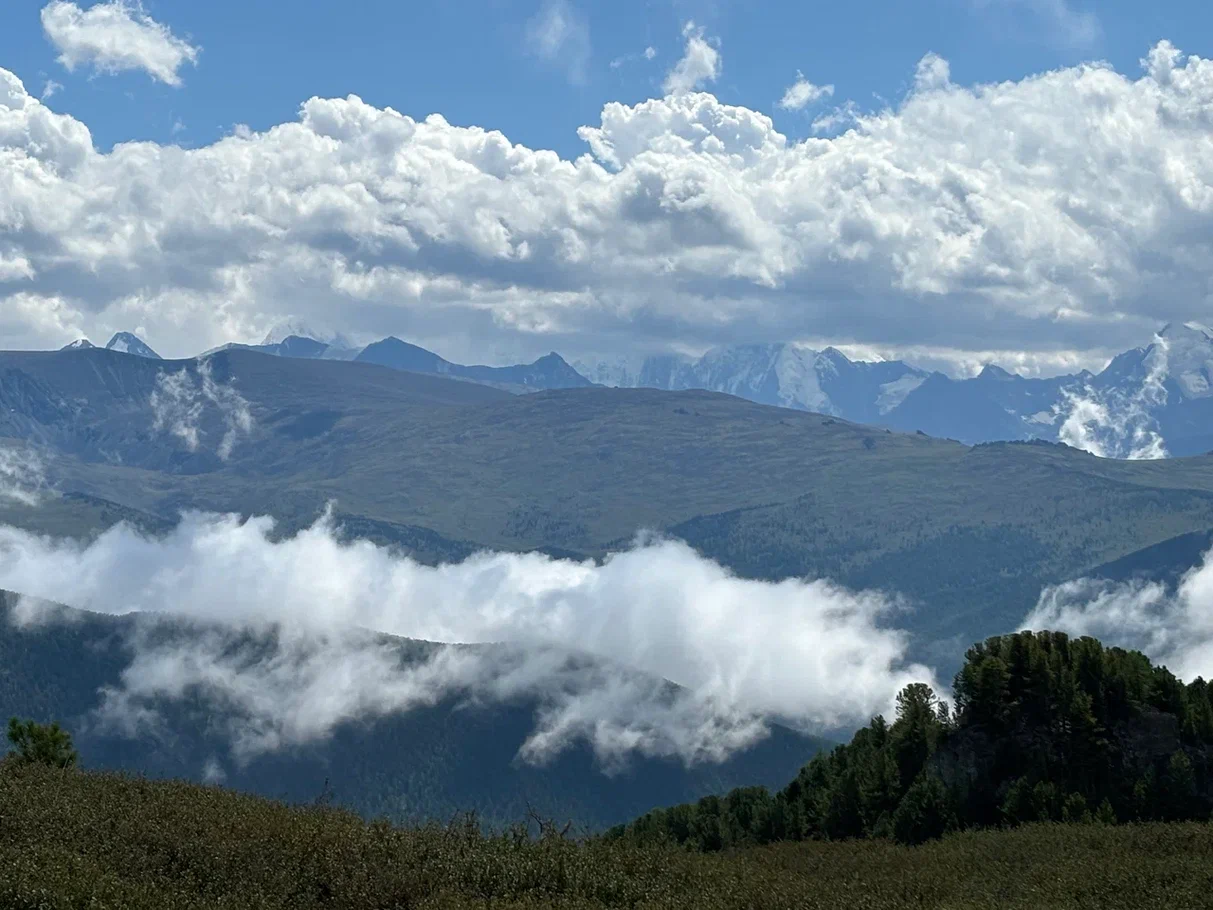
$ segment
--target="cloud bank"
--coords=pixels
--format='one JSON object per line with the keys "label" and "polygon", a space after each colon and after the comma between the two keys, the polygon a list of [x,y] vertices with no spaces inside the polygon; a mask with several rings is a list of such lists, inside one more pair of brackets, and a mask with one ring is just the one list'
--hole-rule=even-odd
{"label": "cloud bank", "polygon": [[175,36],[169,28],[148,16],[138,3],[132,5],[125,0],[97,3],[85,10],[72,2],[53,0],[41,11],[41,21],[46,36],[59,52],[59,61],[69,72],[86,65],[98,73],[113,74],[125,71],[142,70],[155,80],[178,88],[182,83],[179,72],[187,64],[196,64],[201,49]]}
{"label": "cloud bank", "polygon": [[1142,651],[1183,679],[1190,680],[1198,676],[1213,678],[1213,550],[1205,554],[1201,563],[1184,574],[1173,588],[1159,582],[1135,581],[1120,583],[1094,579],[1082,579],[1047,588],[1043,591],[1035,608],[1024,621],[1023,628],[1036,630],[1047,629],[1097,637],[1105,643]]}
{"label": "cloud bank", "polygon": [[925,57],[905,98],[873,112],[843,105],[839,135],[790,141],[767,115],[692,89],[720,71],[720,50],[694,28],[662,98],[634,104],[607,103],[598,121],[577,131],[588,153],[572,159],[516,144],[501,133],[375,107],[357,97],[304,99],[297,119],[188,150],[141,141],[98,152],[85,124],[42,103],[12,72],[0,71],[0,319],[7,340],[46,348],[139,325],[165,356],[190,356],[225,341],[257,341],[285,315],[332,324],[364,340],[396,333],[461,360],[529,358],[555,349],[575,358],[591,337],[595,353],[701,349],[714,343],[803,339],[964,357],[987,349],[994,326],[1002,348],[1035,362],[1060,362],[1132,347],[1166,320],[1185,321],[1207,292],[1207,264],[1213,256],[1213,159],[1206,150],[1213,99],[1213,64],[1160,41],[1132,74],[1093,62],[992,85],[958,86],[942,58]]}
{"label": "cloud bank", "polygon": [[[130,728],[156,721],[156,701],[198,692],[229,707],[236,755],[249,755],[325,736],[343,720],[389,714],[450,697],[478,700],[535,699],[540,706],[537,727],[519,749],[523,759],[540,762],[577,741],[588,741],[608,765],[632,754],[677,757],[687,762],[720,760],[766,734],[765,716],[812,730],[862,722],[875,712],[889,710],[895,693],[908,681],[933,681],[931,671],[905,661],[907,635],[887,625],[899,607],[878,593],[849,591],[822,580],[771,583],[739,579],[679,542],[644,540],[598,565],[532,555],[482,553],[457,564],[427,567],[366,541],[341,543],[327,518],[289,538],[274,540],[272,520],[190,513],[166,538],[148,538],[121,524],[87,544],[42,538],[13,528],[0,528],[0,587],[28,594],[20,615],[28,623],[44,616],[35,597],[101,612],[154,611],[217,625],[187,640],[165,635],[154,626],[133,640],[135,657],[105,704],[108,720]],[[502,643],[494,648],[441,648],[431,659],[409,665],[373,632],[451,643]],[[239,630],[273,634],[256,646],[233,644]],[[659,680],[663,677],[686,687],[674,694]]]}

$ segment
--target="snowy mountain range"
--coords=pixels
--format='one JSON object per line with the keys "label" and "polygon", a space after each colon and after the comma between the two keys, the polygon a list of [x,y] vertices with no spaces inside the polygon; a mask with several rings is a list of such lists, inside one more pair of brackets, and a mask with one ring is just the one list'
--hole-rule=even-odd
{"label": "snowy mountain range", "polygon": [[590,364],[579,362],[573,364],[584,374],[602,385],[657,388],[667,390],[705,389],[724,392],[761,403],[812,411],[866,423],[877,423],[928,377],[926,373],[899,361],[877,362],[852,361],[832,346],[818,352],[801,345],[786,343],[730,346],[712,349],[699,359],[665,355],[646,358],[636,369],[629,369],[626,362]]}
{"label": "snowy mountain range", "polygon": [[[901,361],[853,361],[832,346],[819,351],[794,343],[753,344],[718,347],[697,358],[661,354],[637,360],[567,362],[554,352],[531,363],[508,366],[463,366],[393,336],[360,348],[341,335],[289,321],[271,331],[260,345],[227,345],[298,359],[351,359],[414,372],[430,373],[506,387],[519,392],[597,385],[670,390],[708,389],[766,404],[816,412],[856,422],[956,439],[965,443],[1041,439],[1069,444],[1108,458],[1152,458],[1203,453],[1213,449],[1213,329],[1194,322],[1167,325],[1149,344],[1117,355],[1098,375],[1088,371],[1049,378],[1026,378],[989,364],[975,377],[960,379],[925,371]],[[118,333],[107,347],[152,358],[158,355],[131,333]],[[72,346],[91,346],[84,338]]]}
{"label": "snowy mountain range", "polygon": [[1149,345],[1118,354],[1098,375],[1088,371],[1043,379],[1026,378],[989,364],[974,378],[956,379],[939,372],[926,372],[901,361],[853,362],[834,347],[816,351],[796,343],[718,347],[697,359],[665,355],[649,357],[636,364],[623,360],[573,363],[579,371],[600,384],[675,390],[702,388],[725,392],[762,403],[819,412],[857,422],[951,438],[968,443],[1039,439],[1063,442],[1109,458],[1149,458],[1202,453],[1213,449],[1213,330],[1196,322],[1167,325]]}

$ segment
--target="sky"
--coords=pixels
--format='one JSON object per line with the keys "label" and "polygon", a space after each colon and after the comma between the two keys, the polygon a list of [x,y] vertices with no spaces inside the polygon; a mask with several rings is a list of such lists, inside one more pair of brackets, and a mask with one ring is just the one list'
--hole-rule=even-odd
{"label": "sky", "polygon": [[255,341],[289,318],[367,342],[392,333],[461,361],[505,363],[557,350],[569,358],[614,357],[760,341],[792,341],[963,369],[990,360],[1032,375],[1100,366],[1112,353],[1145,343],[1165,321],[1210,320],[1213,227],[1213,63],[1206,62],[1213,10],[1193,2],[1142,4],[1072,0],[931,0],[831,5],[672,0],[594,4],[570,0],[318,3],[228,2],[8,0],[0,8],[0,348],[43,348],[135,330],[166,356],[187,357],[227,341]]}

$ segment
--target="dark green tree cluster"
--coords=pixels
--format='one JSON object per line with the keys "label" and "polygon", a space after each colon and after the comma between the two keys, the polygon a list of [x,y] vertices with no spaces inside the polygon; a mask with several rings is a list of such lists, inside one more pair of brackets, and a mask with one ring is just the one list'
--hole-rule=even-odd
{"label": "dark green tree cluster", "polygon": [[56,721],[46,726],[31,720],[22,721],[13,716],[8,723],[7,736],[12,749],[9,755],[12,760],[23,763],[36,763],[58,768],[68,768],[76,766],[78,758],[69,733],[61,728]]}
{"label": "dark green tree cluster", "polygon": [[1210,687],[1202,678],[1186,685],[1138,652],[1103,647],[1097,640],[1050,632],[1024,632],[992,638],[970,649],[954,683],[954,711],[925,684],[910,685],[899,695],[893,724],[878,716],[848,743],[815,757],[784,790],[771,794],[763,788],[749,788],[648,814],[607,836],[672,841],[703,850],[804,839],[890,838],[916,844],[954,830],[1047,821],[1087,822],[1208,820],[1213,803],[1213,706]]}

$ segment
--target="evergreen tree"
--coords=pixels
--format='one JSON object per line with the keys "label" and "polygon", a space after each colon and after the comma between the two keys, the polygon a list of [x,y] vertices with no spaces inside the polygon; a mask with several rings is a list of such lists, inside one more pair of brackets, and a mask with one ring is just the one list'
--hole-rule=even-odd
{"label": "evergreen tree", "polygon": [[1187,817],[1193,804],[1197,799],[1197,783],[1191,760],[1183,750],[1177,750],[1170,758],[1162,782],[1162,790],[1159,811],[1162,818],[1169,820],[1178,820]]}
{"label": "evergreen tree", "polygon": [[1090,823],[1093,819],[1092,814],[1084,797],[1078,793],[1071,793],[1062,804],[1061,821],[1071,823]]}
{"label": "evergreen tree", "polygon": [[8,723],[7,737],[14,751],[10,754],[22,763],[39,763],[61,768],[75,767],[79,756],[72,745],[71,736],[55,722],[48,725],[42,725],[30,720],[23,722],[13,716]]}
{"label": "evergreen tree", "polygon": [[924,772],[911,785],[892,817],[892,829],[894,837],[901,843],[916,844],[940,837],[956,827],[956,816],[947,791],[942,782],[935,775]]}

